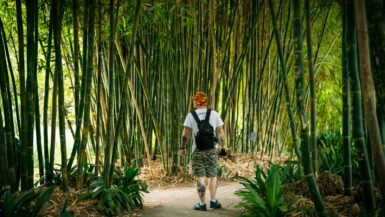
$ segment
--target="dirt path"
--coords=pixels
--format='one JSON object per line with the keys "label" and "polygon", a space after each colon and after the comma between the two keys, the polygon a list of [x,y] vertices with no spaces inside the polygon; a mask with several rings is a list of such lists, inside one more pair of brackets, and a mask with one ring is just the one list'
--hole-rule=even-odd
{"label": "dirt path", "polygon": [[[226,183],[218,187],[217,196],[223,207],[217,210],[211,210],[208,206],[208,211],[196,211],[191,208],[198,202],[198,197],[196,193],[195,187],[188,187],[169,189],[154,189],[148,194],[144,194],[145,206],[146,208],[138,214],[138,216],[164,217],[178,217],[182,216],[197,217],[236,217],[240,215],[240,210],[233,207],[241,201],[233,192],[243,187],[238,183]],[[209,200],[209,191],[206,194],[206,204]]]}

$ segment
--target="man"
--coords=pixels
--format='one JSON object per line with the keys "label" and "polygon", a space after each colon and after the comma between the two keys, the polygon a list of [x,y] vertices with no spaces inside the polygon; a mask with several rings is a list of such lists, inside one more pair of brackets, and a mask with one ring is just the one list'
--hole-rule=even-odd
{"label": "man", "polygon": [[224,132],[223,127],[224,123],[217,112],[213,110],[209,110],[207,107],[208,96],[204,92],[198,91],[193,98],[195,110],[188,114],[184,122],[184,129],[182,135],[182,144],[180,148],[180,156],[185,156],[186,147],[191,133],[193,134],[192,157],[192,171],[194,176],[197,177],[197,190],[200,202],[194,206],[194,210],[206,211],[207,209],[205,198],[206,189],[205,182],[208,177],[211,202],[210,200],[210,208],[215,209],[221,208],[221,204],[216,200],[217,180],[217,173],[218,155],[216,149],[216,145],[214,141],[212,146],[206,146],[202,148],[202,145],[197,140],[201,141],[202,140],[196,137],[199,131],[197,118],[199,118],[199,122],[203,122],[206,118],[206,114],[209,113],[209,122],[217,139],[216,140],[221,148],[221,155],[226,155],[224,147]]}

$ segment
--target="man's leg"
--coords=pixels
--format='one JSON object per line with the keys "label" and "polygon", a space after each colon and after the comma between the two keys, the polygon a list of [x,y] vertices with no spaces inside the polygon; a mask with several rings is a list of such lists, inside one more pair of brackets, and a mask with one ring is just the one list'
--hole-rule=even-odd
{"label": "man's leg", "polygon": [[216,199],[217,183],[217,176],[213,176],[215,177],[210,177],[209,186],[211,200],[214,201]]}
{"label": "man's leg", "polygon": [[206,177],[199,177],[197,181],[197,191],[200,201],[201,204],[205,204],[205,195],[206,191],[205,182]]}
{"label": "man's leg", "polygon": [[210,177],[209,185],[211,201],[210,199],[210,208],[214,209],[218,209],[222,207],[222,206],[216,198],[217,184],[217,176],[212,176],[214,177]]}

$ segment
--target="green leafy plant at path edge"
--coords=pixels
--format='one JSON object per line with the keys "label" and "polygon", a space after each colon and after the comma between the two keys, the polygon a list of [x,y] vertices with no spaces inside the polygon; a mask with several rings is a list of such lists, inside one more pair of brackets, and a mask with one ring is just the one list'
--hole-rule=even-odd
{"label": "green leafy plant at path edge", "polygon": [[273,164],[268,170],[267,173],[263,172],[261,168],[257,166],[255,180],[251,180],[245,177],[241,177],[241,183],[245,189],[238,190],[235,194],[240,197],[241,197],[242,201],[235,206],[238,208],[244,208],[245,212],[240,216],[247,217],[256,217],[254,216],[271,217],[282,216],[288,211],[288,207],[284,203],[283,195],[281,191],[282,183],[279,173],[279,166]]}
{"label": "green leafy plant at path edge", "polygon": [[56,186],[50,186],[42,191],[40,194],[35,194],[35,189],[31,189],[23,192],[16,196],[11,195],[10,191],[6,191],[3,195],[0,201],[0,216],[9,217],[21,217],[26,216],[33,217],[37,216],[39,212],[50,198]]}
{"label": "green leafy plant at path edge", "polygon": [[90,187],[90,191],[85,194],[81,199],[97,199],[98,203],[97,208],[102,211],[109,216],[113,216],[121,214],[125,210],[130,211],[134,208],[143,208],[143,203],[142,192],[148,193],[147,184],[143,181],[136,178],[140,174],[137,168],[125,166],[123,172],[118,168],[115,171],[112,184],[109,188],[105,183],[103,177],[91,182]]}

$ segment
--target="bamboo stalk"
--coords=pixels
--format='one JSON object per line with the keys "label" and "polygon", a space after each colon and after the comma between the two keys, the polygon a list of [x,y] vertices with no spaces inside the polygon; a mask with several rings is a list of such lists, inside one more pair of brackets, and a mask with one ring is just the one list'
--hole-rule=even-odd
{"label": "bamboo stalk", "polygon": [[25,174],[26,169],[27,143],[26,137],[27,123],[26,95],[25,78],[25,61],[24,57],[25,53],[24,48],[25,43],[24,42],[24,36],[21,0],[16,0],[17,25],[18,35],[18,45],[19,59],[18,63],[20,92],[21,122],[20,137],[21,147],[20,162],[19,167],[17,172],[16,183],[19,183],[21,179],[25,186]]}
{"label": "bamboo stalk", "polygon": [[59,127],[61,154],[61,168],[62,178],[63,184],[62,182],[63,191],[66,192],[68,191],[68,182],[67,165],[67,161],[65,131],[65,116],[64,93],[64,84],[63,75],[62,60],[61,41],[62,23],[62,19],[64,11],[64,3],[60,0],[54,0],[54,5],[57,7],[54,7],[53,23],[56,24],[54,30],[54,36],[55,58],[55,73],[58,84],[58,96],[59,118]]}
{"label": "bamboo stalk", "polygon": [[347,59],[349,74],[351,82],[352,104],[352,123],[353,129],[352,133],[354,144],[356,145],[359,156],[359,163],[361,175],[361,181],[365,199],[364,205],[368,212],[372,212],[375,208],[375,200],[373,190],[373,183],[369,159],[365,142],[364,131],[364,124],[363,120],[361,86],[359,76],[357,58],[357,49],[356,24],[354,8],[354,2],[350,1],[345,1],[345,7],[347,20],[346,25]]}
{"label": "bamboo stalk", "polygon": [[[35,35],[38,32],[35,32],[37,23],[35,23],[38,9],[37,8],[37,1],[28,1],[26,5],[27,11],[27,73],[26,94],[27,118],[26,141],[25,139],[26,145],[22,154],[22,163],[23,167],[21,169],[22,173],[22,190],[26,190],[33,187],[33,146],[34,142],[33,139],[34,128],[35,102],[35,96],[34,85],[36,78],[36,65],[37,63],[35,55],[37,55],[37,47],[35,39]],[[25,156],[23,160],[23,155]]]}
{"label": "bamboo stalk", "polygon": [[[131,44],[130,53],[128,54],[129,60],[128,58],[127,64],[122,58],[120,46],[117,46],[117,50],[120,57],[121,63],[123,67],[123,71],[124,73],[122,93],[123,93],[122,98],[125,98],[126,90],[128,85],[128,90],[130,91],[133,103],[139,123],[140,129],[142,136],[148,162],[152,161],[151,160],[151,156],[149,146],[147,139],[147,135],[145,133],[144,125],[141,112],[138,105],[138,101],[135,95],[135,91],[127,69],[128,68],[128,64],[131,64],[131,59],[133,56],[133,49],[134,41],[136,37],[136,27],[139,17],[141,5],[141,1],[138,1],[136,5],[135,17],[134,22],[134,32],[132,35],[131,40]],[[121,128],[122,121],[122,117],[118,117],[117,129]],[[125,107],[125,101],[124,99],[121,103],[120,107],[120,111],[123,111]],[[115,138],[118,138],[119,134],[118,130],[116,135],[115,133]],[[123,115],[123,112],[119,112],[119,116]],[[117,45],[116,42],[115,45]]]}
{"label": "bamboo stalk", "polygon": [[345,8],[342,9],[343,14],[342,19],[343,19],[342,48],[342,94],[343,98],[342,119],[343,148],[344,168],[344,174],[343,178],[344,184],[344,194],[348,196],[352,196],[352,173],[351,152],[351,141],[350,118],[351,120],[350,112],[351,108],[350,107],[350,89],[349,74],[347,62],[347,42],[346,37],[347,37],[346,33],[347,13]]}
{"label": "bamboo stalk", "polygon": [[[4,31],[2,31],[3,27],[3,24],[0,18],[0,65],[3,66],[0,70],[0,84],[2,100],[3,104],[1,107],[5,109],[3,114],[0,109],[0,141],[0,170],[3,175],[0,179],[0,187],[5,190],[11,189],[13,192],[15,189],[15,183],[10,182],[15,180],[15,173],[12,177],[11,171],[9,167],[9,161],[11,157],[9,150],[9,145],[7,145],[5,141],[10,141],[4,137],[8,134],[4,128],[3,116],[4,114],[4,118],[9,118],[10,114],[10,109],[8,105],[8,96],[6,93],[6,83],[5,78],[8,74],[5,51],[5,45],[6,47]],[[5,128],[8,128],[9,123],[6,119]]]}
{"label": "bamboo stalk", "polygon": [[306,34],[307,42],[307,57],[308,63],[310,92],[311,122],[311,146],[312,160],[314,171],[315,176],[317,177],[317,172],[318,168],[317,157],[318,156],[317,152],[316,129],[316,106],[315,99],[316,101],[315,84],[315,78],[313,65],[312,58],[312,40],[311,35],[310,12],[310,0],[305,0],[305,7],[306,27],[307,31],[306,29],[307,36]]}
{"label": "bamboo stalk", "polygon": [[115,130],[120,128],[115,128],[114,123],[115,110],[114,106],[115,94],[116,94],[114,88],[117,76],[116,77],[116,72],[114,69],[114,45],[113,45],[115,34],[115,30],[114,7],[114,1],[110,0],[109,5],[110,27],[109,48],[109,52],[108,56],[109,60],[108,65],[108,80],[109,78],[108,89],[109,91],[107,121],[107,143],[105,149],[105,167],[104,171],[105,175],[104,178],[106,186],[110,186],[110,183],[112,179],[110,170],[114,170],[110,168],[114,163],[112,159],[113,151],[115,136]]}
{"label": "bamboo stalk", "polygon": [[310,150],[309,131],[309,127],[306,113],[305,108],[304,98],[305,94],[304,81],[304,68],[302,48],[302,42],[303,44],[302,35],[301,14],[300,10],[301,6],[300,0],[293,0],[293,31],[295,51],[295,72],[296,76],[295,80],[297,104],[297,111],[299,119],[301,135],[301,141],[302,163],[304,171],[304,175],[306,178],[312,197],[314,203],[319,216],[326,216],[326,211],[324,203],[318,188],[318,185],[315,179],[313,171]]}
{"label": "bamboo stalk", "polygon": [[87,21],[88,30],[88,34],[87,36],[88,40],[87,52],[83,55],[86,56],[87,54],[85,66],[86,72],[85,71],[86,77],[84,87],[85,92],[84,99],[84,112],[81,142],[79,146],[78,155],[78,167],[76,185],[77,189],[82,188],[84,180],[83,168],[86,163],[85,154],[86,145],[88,140],[90,128],[90,112],[91,90],[91,83],[93,70],[93,66],[94,44],[93,46],[94,38],[94,30],[95,8],[95,0],[90,0],[86,6],[89,7],[88,22]]}
{"label": "bamboo stalk", "polygon": [[276,40],[277,45],[278,55],[280,59],[281,67],[281,74],[285,92],[286,108],[288,113],[290,126],[291,131],[292,135],[293,144],[295,148],[297,157],[301,162],[301,156],[298,150],[298,138],[295,125],[293,112],[291,108],[289,92],[288,81],[285,63],[283,56],[283,53],[279,34],[276,23],[272,1],[270,0],[269,0],[269,4],[271,15],[272,20],[274,28],[274,33]]}
{"label": "bamboo stalk", "polygon": [[381,137],[378,124],[378,120],[376,110],[376,101],[375,94],[374,83],[371,71],[370,57],[369,50],[369,41],[367,29],[366,13],[365,8],[365,2],[361,0],[355,0],[355,11],[357,26],[358,48],[360,53],[359,57],[362,91],[363,98],[364,102],[363,102],[366,120],[373,157],[375,162],[375,166],[381,189],[383,195],[385,195],[385,161],[384,150],[382,146]]}
{"label": "bamboo stalk", "polygon": [[53,30],[52,18],[53,14],[53,10],[51,7],[50,12],[49,20],[48,35],[48,42],[46,56],[45,77],[45,89],[44,94],[43,115],[43,128],[44,158],[46,174],[46,182],[51,183],[52,181],[53,174],[53,170],[51,170],[50,162],[50,158],[48,144],[49,144],[48,129],[48,110],[50,82],[51,66],[50,67],[51,57],[52,40]]}

